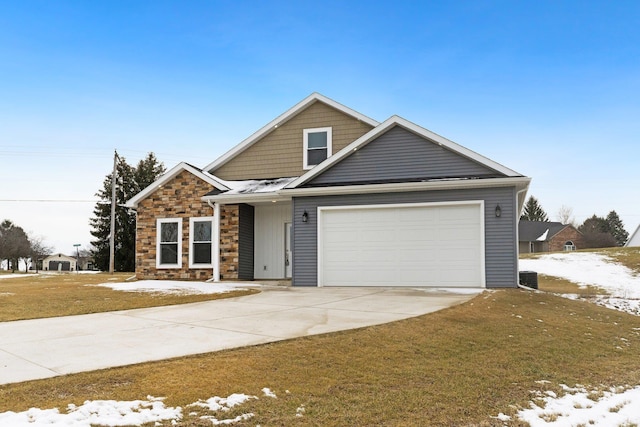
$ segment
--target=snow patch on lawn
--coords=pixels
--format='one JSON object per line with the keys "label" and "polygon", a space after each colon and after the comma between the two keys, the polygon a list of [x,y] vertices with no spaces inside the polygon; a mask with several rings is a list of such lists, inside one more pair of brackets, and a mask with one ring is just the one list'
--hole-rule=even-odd
{"label": "snow patch on lawn", "polygon": [[182,418],[182,408],[165,407],[161,398],[154,398],[148,395],[147,400],[123,401],[106,400],[86,401],[82,406],[68,405],[67,413],[62,413],[57,409],[43,409],[34,408],[21,412],[8,412],[0,413],[0,425],[16,427],[33,427],[42,426],[61,427],[65,426],[84,427],[90,427],[94,425],[123,426],[139,426],[146,423],[159,422],[165,420],[178,420]]}
{"label": "snow patch on lawn", "polygon": [[[115,426],[139,426],[150,423],[159,423],[168,421],[175,424],[183,418],[183,411],[181,407],[166,407],[162,399],[148,396],[146,400],[124,401],[106,400],[86,401],[82,406],[68,405],[66,413],[62,413],[57,409],[46,409],[32,408],[26,411],[16,413],[11,411],[0,413],[0,425],[16,427],[37,427],[41,426],[54,427],[90,427],[94,425]],[[225,412],[250,400],[259,397],[238,393],[234,393],[227,397],[214,397],[187,405],[187,407],[196,407],[212,412]],[[208,420],[214,425],[227,425],[247,420],[256,415],[252,413],[245,413],[232,418],[216,418],[221,415],[201,415],[196,411],[188,413],[192,416],[197,416],[201,419]],[[266,388],[263,390],[269,390],[269,396],[276,397],[274,393]]]}
{"label": "snow patch on lawn", "polygon": [[141,280],[141,281],[121,283],[122,282],[112,283],[105,283],[91,286],[97,286],[108,287],[114,290],[129,292],[142,292],[185,295],[188,294],[212,294],[225,293],[240,290],[246,290],[241,283],[216,283],[196,282],[161,280]]}
{"label": "snow patch on lawn", "polygon": [[0,274],[0,279],[18,278],[23,277],[34,277],[34,274],[24,273],[14,274],[16,273],[11,273],[7,274]]}
{"label": "snow patch on lawn", "polygon": [[[575,283],[582,287],[593,286],[604,290],[610,295],[601,295],[593,296],[590,300],[599,305],[636,315],[640,315],[640,276],[632,270],[621,264],[616,262],[608,256],[596,253],[555,253],[543,255],[536,259],[523,259],[519,261],[520,271],[532,270],[545,275],[559,277]],[[564,297],[576,299],[577,295],[563,294]]]}
{"label": "snow patch on lawn", "polygon": [[[628,389],[612,389],[604,391],[588,390],[580,385],[574,388],[564,385],[560,385],[566,393],[558,398],[553,392],[542,393],[537,391],[538,397],[531,404],[531,408],[520,410],[514,418],[529,423],[531,427],[566,426],[600,426],[605,427],[639,425],[640,421],[640,387]],[[496,418],[502,421],[507,421],[512,418],[501,413]]]}
{"label": "snow patch on lawn", "polygon": [[554,253],[543,255],[535,259],[523,259],[519,261],[520,270],[525,271],[529,270],[551,276],[559,277],[573,282],[581,286],[589,285],[599,287],[605,290],[615,297],[640,299],[640,276],[636,275],[632,270],[623,265],[616,262],[608,256],[596,253]]}

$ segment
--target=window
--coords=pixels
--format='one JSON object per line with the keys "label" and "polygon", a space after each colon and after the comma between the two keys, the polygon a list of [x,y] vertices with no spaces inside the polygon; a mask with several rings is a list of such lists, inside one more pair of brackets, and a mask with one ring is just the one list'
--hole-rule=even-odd
{"label": "window", "polygon": [[213,246],[213,217],[200,217],[196,218],[190,218],[189,251],[189,266],[192,268],[213,268],[212,262],[213,256],[212,252]]}
{"label": "window", "polygon": [[329,127],[322,128],[304,129],[303,132],[304,145],[303,158],[303,169],[310,169],[323,161],[327,158],[332,155],[332,128]]}
{"label": "window", "polygon": [[182,218],[172,218],[170,219],[157,219],[157,234],[156,265],[157,268],[180,268],[182,265],[182,245],[181,241],[182,231]]}
{"label": "window", "polygon": [[567,241],[566,243],[565,241],[564,250],[567,251],[575,251],[576,249],[576,247],[572,241]]}

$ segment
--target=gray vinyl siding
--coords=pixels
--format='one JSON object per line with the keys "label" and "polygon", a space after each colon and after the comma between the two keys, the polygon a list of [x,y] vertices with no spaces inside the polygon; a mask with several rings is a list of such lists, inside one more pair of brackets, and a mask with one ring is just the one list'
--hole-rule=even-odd
{"label": "gray vinyl siding", "polygon": [[246,204],[239,204],[239,233],[238,237],[239,241],[238,254],[238,278],[245,280],[254,280],[254,207]]}
{"label": "gray vinyl siding", "polygon": [[[344,206],[378,204],[440,202],[474,200],[485,200],[485,264],[486,286],[492,288],[517,287],[517,243],[516,238],[517,216],[515,203],[516,199],[515,188],[511,187],[494,188],[394,193],[384,193],[336,196],[300,197],[293,198],[294,255],[293,286],[317,286],[317,207],[322,206]],[[495,215],[495,207],[499,204],[503,213],[499,219]],[[302,215],[305,210],[308,214],[308,223],[302,223]]]}
{"label": "gray vinyl siding", "polygon": [[363,182],[393,182],[424,179],[460,177],[477,177],[502,176],[496,171],[451,151],[417,135],[403,128],[396,126],[362,148],[356,151],[308,183],[306,186],[336,185]]}

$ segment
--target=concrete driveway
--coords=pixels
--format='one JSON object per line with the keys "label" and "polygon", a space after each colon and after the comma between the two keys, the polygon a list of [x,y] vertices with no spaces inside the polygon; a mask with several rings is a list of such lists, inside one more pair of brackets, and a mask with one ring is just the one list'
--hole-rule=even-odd
{"label": "concrete driveway", "polygon": [[467,301],[477,294],[473,292],[440,291],[423,289],[355,288],[317,288],[261,287],[262,293],[249,296],[182,305],[64,317],[0,323],[0,385],[87,371],[278,341],[298,337],[332,332],[391,322],[432,312]]}

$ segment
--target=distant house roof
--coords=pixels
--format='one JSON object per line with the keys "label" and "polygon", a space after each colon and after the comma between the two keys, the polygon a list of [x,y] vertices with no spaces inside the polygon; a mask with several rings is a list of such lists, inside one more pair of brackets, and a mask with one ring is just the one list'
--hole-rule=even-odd
{"label": "distant house roof", "polygon": [[519,220],[519,240],[531,242],[538,241],[547,241],[557,234],[565,228],[571,225],[566,225],[559,222],[551,222],[533,221]]}
{"label": "distant house roof", "polygon": [[58,253],[50,255],[43,259],[43,262],[47,262],[53,260],[75,261],[77,261],[75,257],[68,256],[60,253]]}

